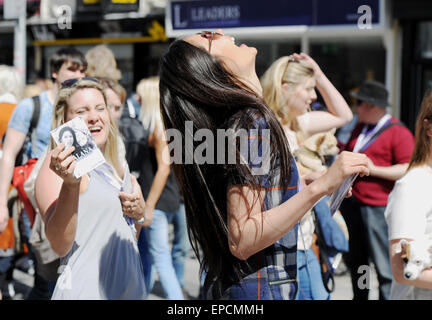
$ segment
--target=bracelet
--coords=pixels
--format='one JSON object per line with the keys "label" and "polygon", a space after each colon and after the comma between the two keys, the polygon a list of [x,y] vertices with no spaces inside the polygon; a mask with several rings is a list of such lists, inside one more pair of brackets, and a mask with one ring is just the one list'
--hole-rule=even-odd
{"label": "bracelet", "polygon": [[144,216],[138,220],[135,220],[135,223],[138,224],[143,225],[146,219],[145,220],[145,216]]}

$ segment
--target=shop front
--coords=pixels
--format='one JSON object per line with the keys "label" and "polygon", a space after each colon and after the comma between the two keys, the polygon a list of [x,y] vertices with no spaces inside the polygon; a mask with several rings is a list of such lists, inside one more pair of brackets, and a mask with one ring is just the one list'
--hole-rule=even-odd
{"label": "shop front", "polygon": [[294,3],[286,0],[260,1],[241,0],[223,1],[219,0],[197,1],[173,1],[168,1],[165,13],[165,24],[168,37],[173,38],[195,33],[201,30],[214,30],[222,27],[225,33],[235,37],[237,43],[245,43],[258,49],[256,68],[259,77],[268,68],[271,62],[284,55],[288,55],[294,52],[306,52],[314,58],[326,74],[349,102],[351,102],[349,92],[357,87],[366,79],[374,79],[385,83],[391,94],[392,106],[391,112],[397,116],[400,114],[398,90],[398,68],[393,67],[398,63],[399,55],[398,46],[398,31],[392,21],[388,1],[376,0],[331,0],[327,1],[309,0]]}
{"label": "shop front", "polygon": [[408,127],[413,130],[415,126],[415,121],[420,108],[421,100],[428,89],[432,88],[432,2],[428,0],[419,0],[407,1],[395,0],[393,4],[393,15],[399,22],[402,32],[402,60],[401,103],[401,118]]}

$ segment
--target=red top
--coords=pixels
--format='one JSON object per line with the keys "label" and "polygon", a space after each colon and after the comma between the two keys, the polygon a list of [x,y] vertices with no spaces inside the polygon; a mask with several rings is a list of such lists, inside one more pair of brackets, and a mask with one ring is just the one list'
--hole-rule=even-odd
{"label": "red top", "polygon": [[[377,166],[389,166],[397,164],[409,163],[414,147],[414,138],[411,132],[405,127],[401,125],[394,125],[381,133],[378,137],[363,153],[367,155],[373,162]],[[386,206],[389,194],[392,190],[394,185],[394,181],[373,177],[358,177],[354,183],[352,192],[357,200],[367,205],[378,206]],[[364,123],[359,123],[354,129],[350,138],[346,146],[345,150],[352,151],[361,132],[364,126]],[[400,121],[392,116],[391,123]]]}

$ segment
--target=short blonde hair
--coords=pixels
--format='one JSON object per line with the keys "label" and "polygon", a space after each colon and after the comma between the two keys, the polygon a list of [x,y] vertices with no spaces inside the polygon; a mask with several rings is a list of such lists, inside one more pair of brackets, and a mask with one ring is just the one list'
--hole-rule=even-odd
{"label": "short blonde hair", "polygon": [[86,75],[97,78],[107,78],[112,79],[116,81],[120,80],[122,76],[121,71],[117,68],[117,64],[113,52],[105,45],[99,45],[94,47],[88,51],[85,57],[87,61],[87,66]]}
{"label": "short blonde hair", "polygon": [[139,117],[143,124],[145,128],[148,128],[152,133],[156,128],[159,130],[163,130],[163,125],[161,117],[160,108],[159,81],[159,77],[156,76],[143,79],[138,83],[136,91],[137,95],[140,97],[141,103],[141,108]]}
{"label": "short blonde hair", "polygon": [[[66,122],[67,111],[69,98],[76,92],[81,89],[92,88],[101,92],[105,103],[107,106],[107,100],[104,89],[100,83],[93,81],[80,79],[70,87],[60,89],[58,93],[56,101],[54,105],[54,109],[52,121],[52,129],[57,128]],[[124,169],[121,164],[123,162],[119,159],[118,144],[118,135],[119,137],[118,129],[109,112],[108,111],[110,123],[108,138],[104,152],[104,156],[107,162],[111,164],[115,169],[120,177],[123,177]],[[51,149],[55,148],[55,143],[51,137]]]}
{"label": "short blonde hair", "polygon": [[15,67],[4,65],[0,65],[0,95],[8,93],[13,94],[17,101],[21,100],[22,97],[24,84],[19,73]]}
{"label": "short blonde hair", "polygon": [[35,84],[29,84],[24,87],[23,94],[23,98],[30,98],[34,96],[40,95],[43,91],[43,89],[39,86]]}
{"label": "short blonde hair", "polygon": [[289,56],[285,56],[276,60],[267,70],[261,78],[261,82],[263,90],[263,97],[266,102],[278,117],[284,125],[290,125],[294,120],[290,114],[290,108],[285,105],[285,99],[283,95],[282,86],[284,84],[288,84],[289,92],[293,92],[300,85],[304,83],[308,79],[314,76],[314,71],[311,64],[303,60],[296,60]]}

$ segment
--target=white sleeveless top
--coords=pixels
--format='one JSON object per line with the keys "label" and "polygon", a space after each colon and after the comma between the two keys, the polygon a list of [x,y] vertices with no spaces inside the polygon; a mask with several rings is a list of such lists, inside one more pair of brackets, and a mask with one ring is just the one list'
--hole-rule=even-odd
{"label": "white sleeveless top", "polygon": [[[89,184],[87,190],[79,196],[78,219],[75,239],[72,249],[61,261],[60,271],[62,271],[55,288],[52,299],[146,299],[146,293],[142,266],[134,233],[124,218],[118,193],[120,190],[107,181],[103,174],[99,170],[94,170],[89,173]],[[127,184],[130,179],[130,172],[126,170],[123,185]]]}

